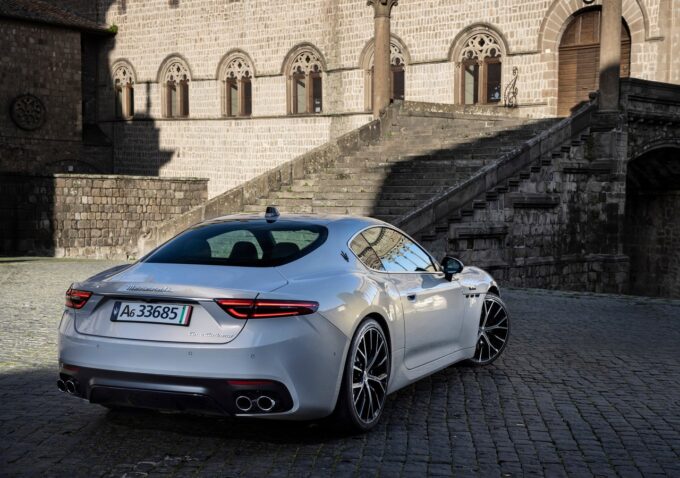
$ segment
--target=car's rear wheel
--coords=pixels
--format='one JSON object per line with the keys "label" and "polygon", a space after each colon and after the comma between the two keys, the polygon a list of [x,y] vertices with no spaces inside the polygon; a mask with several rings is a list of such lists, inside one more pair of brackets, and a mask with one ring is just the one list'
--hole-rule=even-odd
{"label": "car's rear wheel", "polygon": [[391,364],[390,359],[390,352],[386,336],[381,326],[375,319],[367,318],[359,327],[354,336],[348,353],[339,397],[335,412],[335,419],[337,426],[347,431],[362,432],[370,430],[377,424],[382,414],[386,398]]}
{"label": "car's rear wheel", "polygon": [[504,302],[496,295],[492,293],[488,293],[484,300],[480,317],[476,346],[474,356],[468,361],[473,364],[481,366],[490,364],[496,360],[502,353],[507,344],[510,330],[510,317]]}

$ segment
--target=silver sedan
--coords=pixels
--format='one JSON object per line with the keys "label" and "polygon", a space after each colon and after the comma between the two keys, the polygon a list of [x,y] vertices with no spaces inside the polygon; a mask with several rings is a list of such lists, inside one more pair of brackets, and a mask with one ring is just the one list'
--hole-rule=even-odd
{"label": "silver sedan", "polygon": [[387,395],[419,379],[462,360],[478,365],[490,364],[503,352],[509,338],[509,316],[496,283],[486,272],[447,256],[440,264],[408,235],[388,224],[375,219],[345,216],[281,215],[274,208],[264,216],[234,215],[207,221],[187,229],[134,264],[117,267],[72,285],[66,293],[66,307],[59,328],[59,390],[110,408],[130,407],[283,419],[314,419],[331,415],[340,426],[357,431],[370,430],[380,419]]}

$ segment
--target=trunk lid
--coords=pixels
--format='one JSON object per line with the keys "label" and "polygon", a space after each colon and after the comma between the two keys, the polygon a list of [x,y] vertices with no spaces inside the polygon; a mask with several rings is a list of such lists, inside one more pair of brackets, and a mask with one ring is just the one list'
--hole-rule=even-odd
{"label": "trunk lid", "polygon": [[[274,268],[148,263],[138,263],[103,280],[95,280],[74,284],[74,288],[92,292],[92,296],[83,308],[75,311],[75,326],[79,333],[104,337],[125,339],[170,342],[215,344],[228,342],[234,339],[245,325],[246,320],[234,318],[221,309],[214,300],[220,298],[251,299],[263,292],[269,292],[284,286],[288,281]],[[118,313],[127,304],[191,306],[191,310],[187,325],[177,325],[166,323],[123,322],[111,319],[117,302]]]}

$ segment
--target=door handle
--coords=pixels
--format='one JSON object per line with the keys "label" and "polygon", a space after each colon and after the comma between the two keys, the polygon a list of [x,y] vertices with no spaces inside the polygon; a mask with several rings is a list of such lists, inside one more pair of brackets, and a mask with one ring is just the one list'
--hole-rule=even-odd
{"label": "door handle", "polygon": [[409,294],[408,296],[407,294],[407,299],[410,301],[415,301],[416,299],[416,294]]}

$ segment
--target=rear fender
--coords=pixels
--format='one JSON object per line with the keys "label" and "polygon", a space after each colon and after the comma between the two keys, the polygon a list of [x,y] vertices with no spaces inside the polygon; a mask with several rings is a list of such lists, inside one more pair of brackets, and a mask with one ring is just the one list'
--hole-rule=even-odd
{"label": "rear fender", "polygon": [[362,320],[368,315],[377,314],[384,318],[388,326],[392,349],[404,348],[404,331],[401,305],[396,287],[387,278],[376,280],[363,273],[346,273],[297,279],[289,279],[288,285],[269,293],[262,293],[259,298],[310,300],[320,303],[318,312],[350,339]]}

